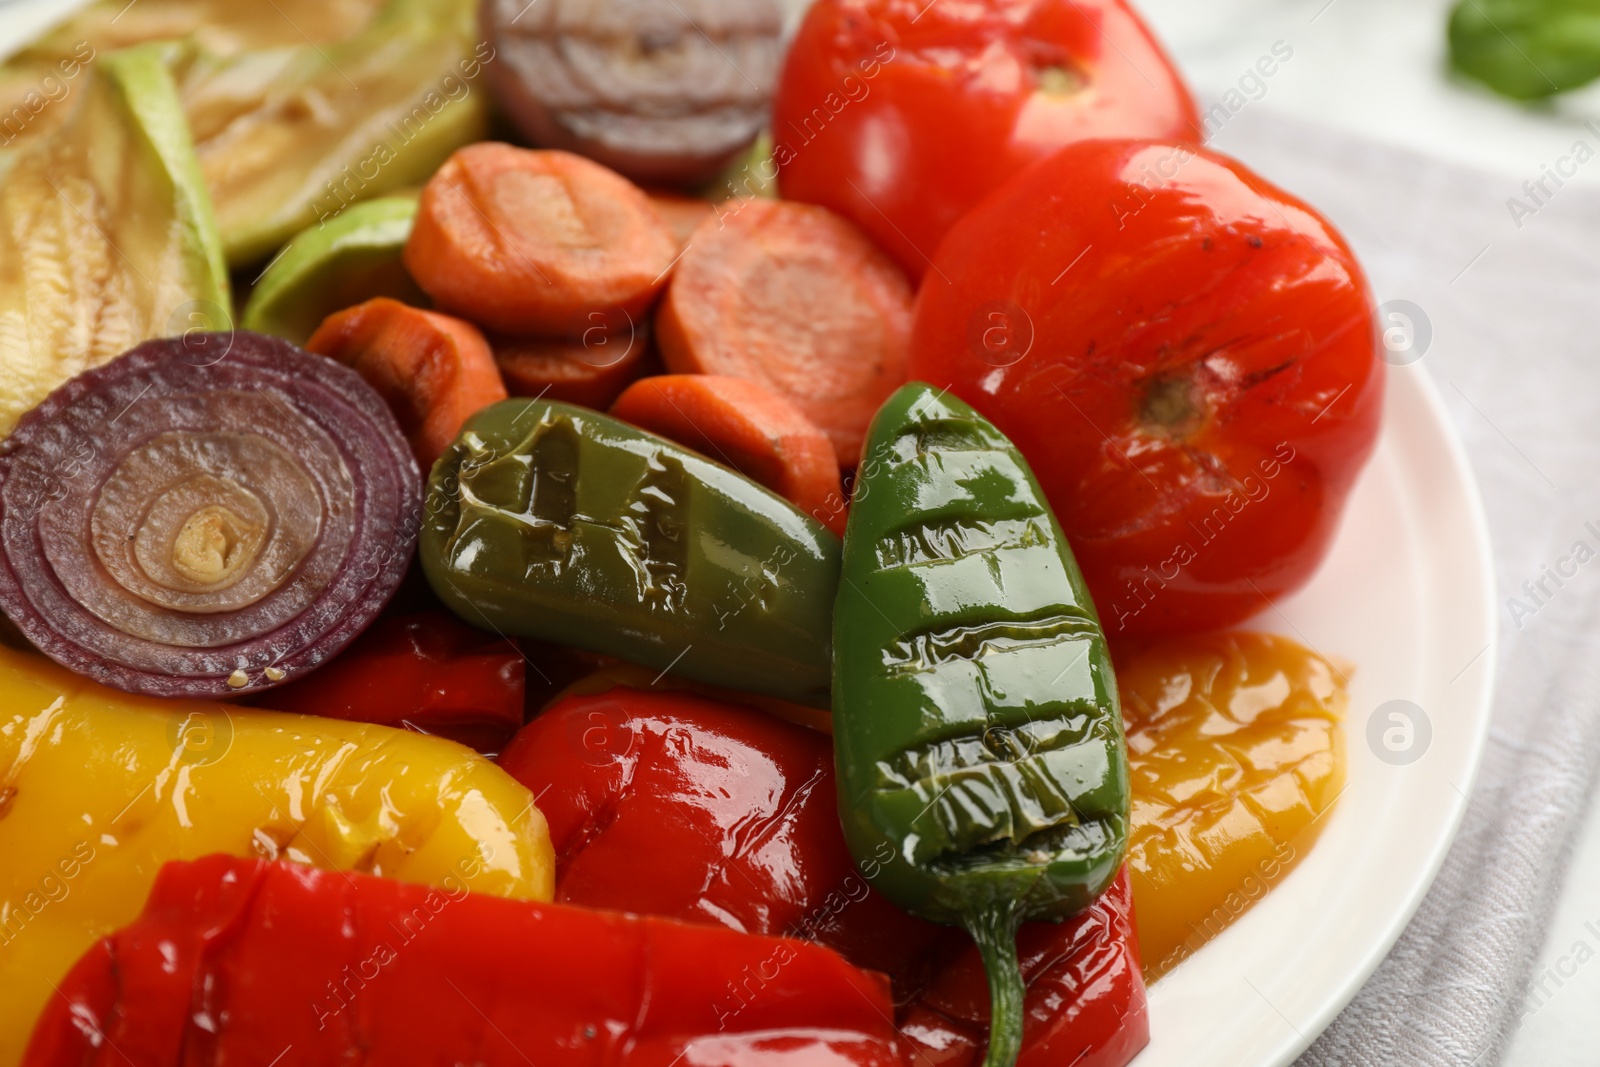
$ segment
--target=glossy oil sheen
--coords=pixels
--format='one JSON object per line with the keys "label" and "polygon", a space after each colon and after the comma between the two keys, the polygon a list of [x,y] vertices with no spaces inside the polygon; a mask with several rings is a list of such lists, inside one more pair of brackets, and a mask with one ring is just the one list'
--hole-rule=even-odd
{"label": "glossy oil sheen", "polygon": [[[1132,896],[1125,872],[1087,909],[1067,921],[1026,923],[1018,932],[1018,958],[1027,983],[1025,1032],[1017,1063],[1021,1067],[1126,1067],[1149,1041],[1150,1026],[1136,943]],[[948,960],[920,996],[898,1018],[899,1029],[912,1046],[910,1063],[916,1067],[976,1067],[981,1061],[991,1011],[983,961],[976,947],[971,944]]]}
{"label": "glossy oil sheen", "polygon": [[1163,50],[1125,0],[965,0],[956,4],[921,0],[821,0],[811,5],[789,51],[773,110],[773,155],[784,197],[827,206],[855,222],[916,279],[923,278],[944,234],[984,196],[1033,163],[1070,143],[1100,137],[1200,138],[1201,127],[1193,101]]}
{"label": "glossy oil sheen", "polygon": [[886,981],[817,946],[644,917],[408,885],[358,874],[342,877],[281,864],[214,856],[165,868],[139,921],[98,945],[74,970],[42,1019],[28,1051],[27,1067],[125,1067],[129,1064],[200,1067],[279,1064],[513,1067],[776,1067],[902,1067]]}
{"label": "glossy oil sheen", "polygon": [[695,453],[602,414],[567,404],[512,399],[489,407],[468,421],[456,443],[435,466],[430,482],[420,555],[430,583],[446,604],[473,625],[602,652],[714,685],[824,707],[829,700],[831,616],[839,566],[839,539],[760,485]]}
{"label": "glossy oil sheen", "polygon": [[973,913],[1008,909],[1019,918],[1061,918],[1085,908],[1111,881],[1122,858],[1128,818],[1128,780],[1116,687],[1104,636],[1067,544],[1025,462],[1002,435],[963,403],[918,382],[892,396],[873,422],[849,524],[835,635],[835,733],[842,820],[858,863],[886,849],[892,854],[874,885],[904,907],[931,919],[967,925]]}
{"label": "glossy oil sheen", "polygon": [[838,828],[831,746],[826,734],[787,723],[764,713],[679,691],[617,687],[602,692],[565,698],[535,717],[501,756],[500,765],[542,799],[557,857],[557,901],[717,925],[752,933],[814,936],[825,917],[823,900],[855,873]]}
{"label": "glossy oil sheen", "polygon": [[1222,633],[1164,642],[1124,658],[1119,671],[1133,785],[1132,825],[1128,858],[1137,910],[1141,954],[1150,980],[1166,973],[1246,912],[1311,848],[1345,783],[1346,757],[1343,723],[1348,697],[1344,673],[1326,659],[1286,638],[1256,633]]}
{"label": "glossy oil sheen", "polygon": [[163,863],[217,853],[274,858],[513,898],[548,900],[552,894],[554,863],[546,826],[529,792],[496,767],[455,744],[399,730],[202,703],[132,697],[98,686],[31,654],[0,649],[0,917],[0,1065],[16,1064],[33,1021],[73,962],[99,938],[136,918]]}
{"label": "glossy oil sheen", "polygon": [[[663,692],[644,679],[635,688],[623,685],[562,699],[535,718],[498,760],[539,798],[557,854],[557,902],[819,941],[858,967],[890,976],[896,993],[895,1024],[909,1043],[912,1063],[972,1067],[981,1060],[988,1029],[988,994],[983,964],[970,937],[911,917],[874,890],[882,856],[856,869],[839,827],[832,748],[827,736],[758,711],[683,692]],[[1021,1067],[1123,1067],[1149,1038],[1128,881],[1122,874],[1092,906],[1068,921],[1024,924],[1017,943],[1027,985]]]}
{"label": "glossy oil sheen", "polygon": [[951,229],[917,298],[911,374],[949,388],[996,423],[1031,462],[1071,543],[1111,638],[1195,632],[1238,624],[1305,584],[1328,552],[1348,495],[1376,442],[1386,374],[1367,279],[1344,238],[1315,210],[1232,160],[1185,143],[1086,141],[1060,151],[994,193]]}

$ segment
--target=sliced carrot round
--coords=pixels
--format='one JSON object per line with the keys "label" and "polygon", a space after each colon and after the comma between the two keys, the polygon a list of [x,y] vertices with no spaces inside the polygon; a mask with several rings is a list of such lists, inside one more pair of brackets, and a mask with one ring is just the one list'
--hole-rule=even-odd
{"label": "sliced carrot round", "polygon": [[535,151],[493,142],[471,145],[456,152],[426,185],[403,259],[409,272],[439,306],[497,332],[520,335],[574,336],[583,333],[592,313],[641,317],[664,284],[680,245],[644,192],[614,172],[585,158],[560,151]]}
{"label": "sliced carrot round", "polygon": [[913,293],[902,271],[850,223],[824,208],[782,201],[753,200],[699,225],[680,259],[657,319],[658,341],[668,370],[679,373],[721,374],[756,381],[789,400],[828,435],[843,466],[855,466],[869,421],[883,401],[906,380]]}
{"label": "sliced carrot round", "polygon": [[698,451],[729,466],[774,491],[842,536],[845,515],[839,467],[830,440],[794,405],[755,381],[716,375],[664,375],[635,381],[614,403],[612,415]]}
{"label": "sliced carrot round", "polygon": [[627,387],[656,364],[645,325],[635,329],[625,325],[614,331],[597,328],[586,338],[494,338],[492,342],[499,370],[511,394],[563,401],[601,410],[608,408]]}
{"label": "sliced carrot round", "polygon": [[425,474],[454,440],[465,420],[481,409],[508,396],[487,341],[474,325],[447,315],[420,310],[384,296],[328,316],[306,344],[308,350],[351,366],[385,398],[410,441]]}

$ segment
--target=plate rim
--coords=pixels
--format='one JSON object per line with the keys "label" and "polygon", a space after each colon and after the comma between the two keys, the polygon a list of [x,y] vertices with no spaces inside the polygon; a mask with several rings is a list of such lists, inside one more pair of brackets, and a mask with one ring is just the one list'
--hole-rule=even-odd
{"label": "plate rim", "polygon": [[[1391,447],[1404,486],[1406,462],[1421,449],[1450,488],[1452,519],[1460,519],[1457,553],[1472,564],[1472,575],[1460,574],[1461,625],[1449,632],[1484,648],[1462,671],[1477,667],[1470,689],[1450,702],[1463,730],[1458,755],[1446,773],[1457,794],[1438,806],[1420,861],[1410,867],[1407,892],[1387,900],[1379,927],[1350,951],[1340,974],[1311,991],[1292,1022],[1242,970],[1237,974],[1285,1024],[1283,1036],[1275,1038],[1250,1031],[1256,1038],[1247,1051],[1234,1044],[1208,1045],[1203,1054],[1231,1053],[1230,1067],[1290,1067],[1326,1031],[1372,978],[1421,908],[1458,839],[1483,763],[1491,730],[1501,641],[1495,593],[1496,572],[1487,515],[1470,458],[1431,374],[1419,364],[1386,368],[1385,414],[1402,396],[1412,420],[1414,445],[1388,440],[1396,431],[1387,424],[1379,447]],[[1193,952],[1196,959],[1247,924],[1254,906]],[[1284,623],[1271,619],[1271,608],[1236,628],[1280,633]],[[1157,1013],[1163,984],[1180,973],[1176,970],[1150,986],[1152,1037],[1161,1026]],[[1345,741],[1360,744],[1363,735],[1361,720],[1348,711],[1345,720]],[[1285,882],[1276,879],[1255,903],[1257,907],[1282,890]],[[1321,842],[1321,833],[1284,878],[1291,878]],[[1258,1021],[1252,1018],[1218,1025],[1224,1035]],[[1442,674],[1427,671],[1417,679],[1431,686],[1443,684]],[[1191,1062],[1182,1056],[1172,1059],[1172,1045],[1163,1039],[1163,1062]],[[1131,1061],[1132,1067],[1151,1062],[1144,1050]],[[1370,461],[1361,478],[1377,474],[1378,465]],[[1343,525],[1334,543],[1348,535]],[[1341,811],[1337,803],[1323,814]],[[1193,987],[1182,990],[1186,1000]]]}
{"label": "plate rim", "polygon": [[[1394,912],[1381,937],[1370,942],[1361,961],[1332,996],[1327,998],[1303,1037],[1297,1036],[1286,1053],[1273,1059],[1273,1067],[1288,1067],[1330,1027],[1371,979],[1417,914],[1456,844],[1480,774],[1492,726],[1494,699],[1499,673],[1500,630],[1496,602],[1496,573],[1488,518],[1475,473],[1465,447],[1431,374],[1419,364],[1389,368],[1386,390],[1393,389],[1395,380],[1415,379],[1411,384],[1429,415],[1457,483],[1462,487],[1470,522],[1469,539],[1478,564],[1475,583],[1482,611],[1475,621],[1487,643],[1479,656],[1486,664],[1471,702],[1474,727],[1465,764],[1466,774],[1444,822],[1445,832],[1437,835],[1410,898]],[[1351,722],[1345,724],[1348,743]]]}

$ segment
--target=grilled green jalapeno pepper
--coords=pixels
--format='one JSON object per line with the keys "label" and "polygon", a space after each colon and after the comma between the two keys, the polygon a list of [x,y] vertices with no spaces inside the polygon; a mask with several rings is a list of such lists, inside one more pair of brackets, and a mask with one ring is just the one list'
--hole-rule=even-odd
{"label": "grilled green jalapeno pepper", "polygon": [[1125,852],[1130,800],[1126,752],[1114,675],[1101,626],[1063,534],[1025,460],[1004,436],[965,404],[917,382],[892,395],[872,423],[847,530],[834,633],[834,720],[841,817],[854,856],[879,868],[873,885],[907,910],[928,919],[967,927],[983,954],[991,986],[992,1018],[988,1065],[1014,1064],[1021,1043],[1024,993],[1014,938],[1022,920],[1065,918],[1089,905],[1112,881]]}
{"label": "grilled green jalapeno pepper", "polygon": [[586,648],[719,686],[825,707],[829,702],[831,620],[841,549],[836,536],[764,487],[687,449],[591,410],[556,402],[509,400],[475,414],[432,470],[420,544],[422,565],[434,590],[460,617],[479,627]]}

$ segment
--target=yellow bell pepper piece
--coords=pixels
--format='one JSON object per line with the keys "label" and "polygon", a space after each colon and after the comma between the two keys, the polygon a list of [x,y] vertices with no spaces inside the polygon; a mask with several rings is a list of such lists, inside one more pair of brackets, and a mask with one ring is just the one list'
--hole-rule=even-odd
{"label": "yellow bell pepper piece", "polygon": [[520,899],[547,901],[553,896],[554,858],[547,827],[529,792],[488,760],[450,742],[388,728],[218,705],[139,698],[103,688],[32,654],[0,649],[0,909],[0,1066],[17,1063],[40,1009],[68,969],[97,939],[136,918],[159,868],[168,861],[220,853],[275,858]]}
{"label": "yellow bell pepper piece", "polygon": [[1285,638],[1255,633],[1208,634],[1153,646],[1117,664],[1131,769],[1132,821],[1128,858],[1143,967],[1149,981],[1166,973],[1245,912],[1308,851],[1344,785],[1346,761],[1342,724],[1348,699],[1345,678],[1331,662]]}

